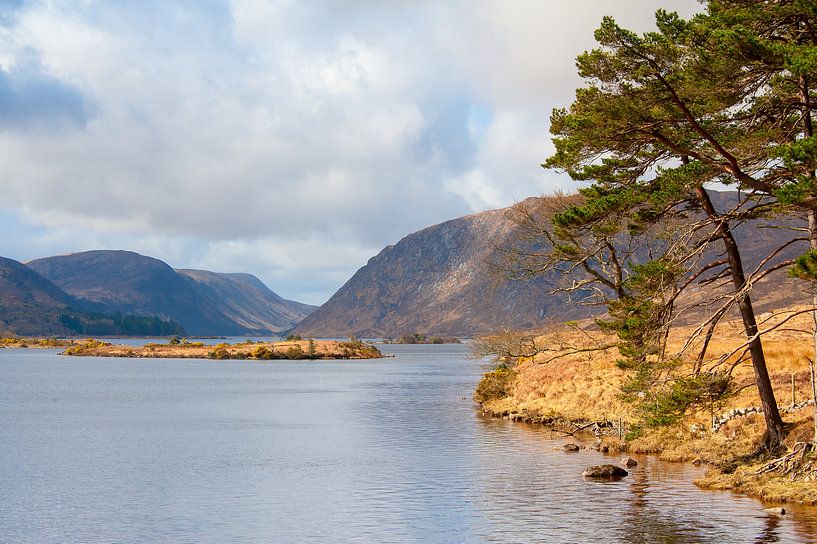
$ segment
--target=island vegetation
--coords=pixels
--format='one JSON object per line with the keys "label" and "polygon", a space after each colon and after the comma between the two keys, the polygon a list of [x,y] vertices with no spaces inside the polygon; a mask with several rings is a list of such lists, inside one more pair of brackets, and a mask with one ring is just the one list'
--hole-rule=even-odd
{"label": "island vegetation", "polygon": [[460,344],[461,342],[457,337],[437,335],[429,335],[417,333],[402,335],[395,338],[386,339],[383,343],[392,344]]}
{"label": "island vegetation", "polygon": [[246,341],[238,343],[221,343],[214,345],[207,345],[201,342],[192,342],[175,337],[166,343],[148,343],[139,347],[112,344],[107,342],[91,339],[76,344],[63,351],[61,355],[72,356],[154,358],[183,358],[229,360],[236,359],[259,360],[307,360],[330,359],[369,359],[382,358],[383,354],[373,345],[353,338],[347,341],[321,340],[296,340],[273,342]]}
{"label": "island vegetation", "polygon": [[[542,166],[562,171],[586,185],[577,194],[515,206],[508,218],[519,226],[519,238],[499,249],[492,265],[503,278],[524,278],[547,273],[563,278],[557,289],[574,303],[599,306],[598,318],[588,323],[573,323],[546,335],[509,331],[481,339],[473,345],[476,355],[494,354],[502,362],[481,381],[474,396],[488,413],[529,422],[586,422],[620,450],[659,452],[667,459],[706,461],[714,469],[701,485],[742,490],[769,499],[817,503],[817,370],[817,140],[812,127],[817,75],[817,13],[811,4],[791,1],[708,0],[705,12],[688,20],[659,9],[656,15],[657,31],[638,36],[605,17],[595,36],[599,47],[578,57],[577,67],[585,83],[569,108],[554,110],[550,122],[556,150]],[[770,281],[804,293],[800,304],[758,315],[756,286]],[[751,244],[739,245],[733,232],[737,229],[779,229],[787,234],[779,245],[747,267]],[[738,189],[732,203],[717,210],[710,195],[714,183]],[[790,389],[790,404],[781,400]]]}
{"label": "island vegetation", "polygon": [[15,337],[0,337],[0,348],[31,348],[50,349],[70,347],[76,342],[70,339],[50,338],[22,337]]}

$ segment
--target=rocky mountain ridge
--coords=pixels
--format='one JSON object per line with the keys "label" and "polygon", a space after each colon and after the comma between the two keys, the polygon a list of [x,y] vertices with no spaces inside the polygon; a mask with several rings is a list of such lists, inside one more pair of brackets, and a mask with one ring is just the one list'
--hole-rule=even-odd
{"label": "rocky mountain ridge", "polygon": [[[373,257],[323,305],[300,323],[294,330],[301,335],[320,337],[395,337],[416,332],[467,337],[507,328],[520,329],[541,329],[550,323],[585,318],[604,311],[599,307],[570,304],[564,295],[548,294],[559,281],[555,275],[543,275],[524,281],[499,281],[488,265],[497,248],[508,244],[514,237],[516,226],[508,217],[508,208],[474,214],[444,222],[410,234]],[[780,273],[759,285],[755,298],[758,312],[804,300],[803,284]],[[781,229],[758,229],[745,225],[735,229],[734,233],[742,248],[745,265],[754,265],[790,233]],[[724,209],[737,198],[737,193],[713,192],[711,197],[719,209]],[[794,245],[778,257],[789,257],[801,253],[805,248]],[[708,287],[691,290],[690,297],[705,297]],[[535,205],[537,197],[525,201]]]}

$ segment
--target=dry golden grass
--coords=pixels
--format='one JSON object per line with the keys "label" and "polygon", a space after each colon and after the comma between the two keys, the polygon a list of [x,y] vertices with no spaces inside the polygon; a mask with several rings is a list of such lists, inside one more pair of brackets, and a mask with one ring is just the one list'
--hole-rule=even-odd
{"label": "dry golden grass", "polygon": [[[199,343],[165,344],[147,344],[141,347],[116,345],[90,340],[83,344],[78,344],[64,351],[63,355],[76,356],[158,358],[236,359],[350,359],[379,358],[383,355],[373,346],[359,342],[342,342],[326,340],[310,340],[274,342],[246,342],[234,344],[221,344],[210,346]],[[310,354],[310,341],[315,351]],[[269,352],[275,352],[276,356],[269,356]]]}
{"label": "dry golden grass", "polygon": [[50,349],[64,347],[68,347],[74,344],[73,340],[50,338],[30,338],[8,337],[0,337],[0,348],[31,348]]}
{"label": "dry golden grass", "polygon": [[[488,402],[484,407],[487,411],[497,413],[522,412],[532,416],[542,416],[572,420],[616,420],[620,417],[632,424],[637,420],[632,406],[620,400],[619,389],[627,374],[615,365],[620,356],[616,348],[568,355],[571,349],[607,345],[614,340],[597,332],[568,327],[563,330],[538,337],[535,344],[546,351],[520,362],[508,397]],[[681,424],[673,427],[647,430],[639,438],[619,447],[633,452],[658,454],[667,461],[699,460],[732,473],[741,458],[751,453],[761,438],[764,428],[762,414],[740,417],[728,422],[716,432],[709,431],[713,413],[690,412]],[[779,406],[792,404],[792,375],[795,383],[794,400],[799,402],[812,396],[807,360],[815,355],[810,333],[811,317],[805,314],[793,318],[763,338],[768,367]],[[760,407],[751,361],[739,351],[725,358],[745,342],[742,326],[737,320],[721,325],[709,346],[704,369],[709,368],[723,358],[726,366],[735,364],[733,375],[740,391],[719,406],[715,416],[736,408]],[[750,469],[742,468],[733,474],[713,475],[702,481],[702,485],[724,486],[771,500],[787,500],[813,503],[817,494],[817,482],[793,485],[787,480],[767,476],[753,478]],[[784,415],[787,433],[785,443],[789,448],[798,441],[811,440],[813,436],[812,407]],[[678,353],[693,330],[687,327],[674,330],[670,336],[668,354]],[[681,356],[682,365],[676,371],[691,373],[699,342],[693,342],[691,348]],[[760,316],[761,330],[780,323],[784,317]]]}
{"label": "dry golden grass", "polygon": [[817,505],[817,486],[816,482],[793,481],[787,477],[766,474],[760,476],[754,473],[760,465],[740,467],[733,472],[728,474],[715,470],[709,471],[705,477],[698,479],[695,483],[701,487],[708,489],[731,490],[758,497],[769,502],[795,502],[812,505]]}

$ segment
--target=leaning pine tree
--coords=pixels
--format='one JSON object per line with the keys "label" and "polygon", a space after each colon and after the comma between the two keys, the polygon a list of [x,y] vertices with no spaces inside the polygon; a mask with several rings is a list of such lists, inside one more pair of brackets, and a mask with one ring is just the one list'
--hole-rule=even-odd
{"label": "leaning pine tree", "polygon": [[[790,272],[794,276],[815,283],[817,267],[817,137],[814,125],[815,95],[817,91],[817,2],[802,0],[777,0],[760,3],[752,0],[710,0],[707,15],[699,18],[699,27],[694,40],[697,47],[705,52],[708,59],[717,59],[726,51],[739,70],[731,73],[721,72],[717,80],[718,85],[732,90],[736,97],[751,105],[756,127],[773,128],[757,144],[757,162],[763,166],[762,175],[754,176],[758,189],[776,197],[778,206],[786,206],[805,212],[808,222],[809,251],[797,259]],[[817,401],[815,362],[817,358],[817,288],[812,287],[812,310],[814,353],[810,366],[813,395]],[[817,444],[817,406],[815,406],[813,447]]]}
{"label": "leaning pine tree", "polygon": [[[725,213],[714,208],[706,187],[711,182],[733,184],[765,196],[772,193],[765,177],[764,156],[758,157],[758,143],[782,137],[774,125],[755,127],[752,115],[733,107],[738,101],[759,89],[711,86],[729,72],[739,80],[738,63],[725,51],[720,59],[712,51],[697,46],[694,39],[704,20],[684,21],[675,14],[659,11],[656,17],[658,31],[640,36],[619,27],[612,18],[605,18],[595,35],[600,47],[578,57],[577,66],[587,85],[578,90],[571,108],[555,110],[550,120],[556,151],[543,166],[563,170],[577,180],[594,182],[585,206],[602,213],[607,206],[611,213],[622,213],[621,203],[633,198],[640,209],[638,220],[647,222],[685,203],[708,220],[712,234],[698,239],[693,252],[681,260],[693,277],[697,272],[692,255],[717,242],[725,256],[719,273],[731,279],[732,301],[739,307],[767,429],[756,453],[772,451],[780,448],[784,428],[769,376],[750,292],[751,284],[743,267],[740,250],[730,229],[730,220],[745,220],[764,211],[764,204]],[[578,225],[584,217],[578,209],[571,220]],[[626,301],[637,308],[639,301]],[[712,265],[699,260],[697,266]]]}

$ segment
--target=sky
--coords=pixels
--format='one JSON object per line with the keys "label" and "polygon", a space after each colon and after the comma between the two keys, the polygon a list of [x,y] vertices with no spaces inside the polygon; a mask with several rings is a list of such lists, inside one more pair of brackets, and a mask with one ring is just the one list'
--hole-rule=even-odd
{"label": "sky", "polygon": [[516,0],[424,2],[401,0],[290,1],[232,0],[89,0],[51,1],[0,0],[0,256],[21,260],[94,249],[127,249],[162,259],[174,267],[253,273],[284,297],[320,305],[376,253],[413,231],[467,214],[509,205],[526,197],[576,188],[566,176],[539,167],[553,149],[547,129],[551,109],[568,106],[580,82],[574,64],[576,55],[594,46],[593,33],[604,15],[613,15],[621,25],[639,31],[652,30],[655,10],[663,7],[687,16],[702,8],[696,0]]}

